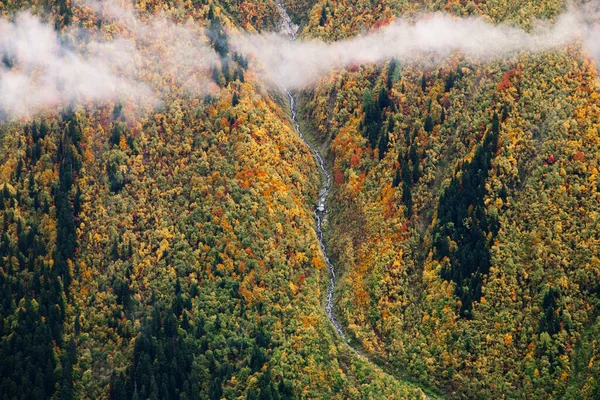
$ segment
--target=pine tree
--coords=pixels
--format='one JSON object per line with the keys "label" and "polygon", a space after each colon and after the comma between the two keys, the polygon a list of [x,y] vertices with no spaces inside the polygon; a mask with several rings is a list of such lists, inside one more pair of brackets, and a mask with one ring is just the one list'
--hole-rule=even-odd
{"label": "pine tree", "polygon": [[395,72],[398,66],[398,63],[396,59],[392,58],[388,65],[387,75],[386,84],[388,90],[391,90],[393,84]]}
{"label": "pine tree", "polygon": [[378,156],[380,161],[381,160],[382,160],[388,150],[389,135],[388,131],[384,129],[381,135],[378,147],[379,152]]}
{"label": "pine tree", "polygon": [[424,129],[427,133],[431,133],[433,130],[434,125],[433,122],[431,115],[428,115],[426,118],[424,125]]}
{"label": "pine tree", "polygon": [[321,9],[321,13],[319,21],[319,26],[324,26],[327,20],[327,10],[325,4],[324,4]]}
{"label": "pine tree", "polygon": [[389,98],[387,89],[385,87],[381,87],[378,94],[378,105],[380,110],[389,107],[391,103]]}

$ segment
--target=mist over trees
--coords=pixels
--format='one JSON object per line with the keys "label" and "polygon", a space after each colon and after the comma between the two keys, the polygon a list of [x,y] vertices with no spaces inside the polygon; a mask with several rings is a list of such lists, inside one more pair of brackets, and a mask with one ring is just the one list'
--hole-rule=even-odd
{"label": "mist over trees", "polygon": [[[530,0],[507,6],[500,0],[482,2],[304,1],[282,2],[300,28],[296,45],[278,33],[280,14],[275,2],[210,0],[179,2],[155,0],[143,2],[1,0],[0,99],[0,399],[92,398],[165,399],[425,398],[596,398],[600,395],[599,338],[600,93],[594,43],[595,9],[589,8],[584,22],[560,0]],[[339,337],[323,310],[330,277],[315,230],[314,209],[323,182],[316,161],[291,122],[284,92],[272,82],[274,76],[294,88],[302,132],[324,153],[332,181],[325,225],[325,244],[336,269],[334,311],[352,347]],[[398,42],[402,35],[436,26],[417,36],[426,42]],[[489,37],[472,34],[489,27],[500,37],[488,50]],[[433,41],[453,50],[421,51]],[[541,32],[537,19],[553,22]],[[445,12],[446,16],[421,17],[430,12]],[[573,44],[572,27],[583,42]]]}

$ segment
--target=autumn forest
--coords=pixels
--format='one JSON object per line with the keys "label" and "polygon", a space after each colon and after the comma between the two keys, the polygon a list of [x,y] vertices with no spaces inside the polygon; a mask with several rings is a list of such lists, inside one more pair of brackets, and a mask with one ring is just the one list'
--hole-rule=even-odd
{"label": "autumn forest", "polygon": [[[280,0],[0,0],[0,400],[24,399],[600,399],[600,77],[600,12],[594,1],[538,0]],[[508,47],[518,31],[521,45],[533,34],[532,44],[485,56],[454,28],[463,22],[473,29],[497,27],[493,37]],[[423,51],[406,53],[374,45],[370,38],[402,37],[412,27]],[[558,34],[580,25],[583,36],[562,42]],[[446,52],[435,47],[447,29]],[[572,18],[580,8],[588,11],[584,22]]]}

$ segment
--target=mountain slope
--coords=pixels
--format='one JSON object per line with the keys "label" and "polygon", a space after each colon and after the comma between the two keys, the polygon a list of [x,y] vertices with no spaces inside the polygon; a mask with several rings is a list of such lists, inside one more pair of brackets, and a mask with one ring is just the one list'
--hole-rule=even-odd
{"label": "mountain slope", "polygon": [[[457,55],[438,66],[425,67],[396,61],[332,74],[305,95],[306,119],[311,120],[329,145],[335,180],[329,243],[343,272],[337,296],[338,314],[364,348],[420,380],[445,387],[450,394],[475,398],[522,396],[541,398],[572,397],[593,398],[599,393],[596,368],[597,342],[588,333],[596,325],[599,281],[597,217],[598,183],[598,74],[593,64],[575,47],[534,56],[525,54],[505,61],[482,64]],[[311,35],[330,39],[389,19],[395,14],[406,12],[408,5],[379,2],[373,8],[327,2],[314,6],[312,17],[321,12],[330,17],[311,20]],[[531,1],[504,17],[527,24],[530,17],[557,14],[561,4]],[[492,2],[484,2],[475,9],[497,20],[500,9]],[[456,2],[449,8],[461,16],[465,10]],[[425,7],[429,10],[443,7],[433,2]]]}
{"label": "mountain slope", "polygon": [[[0,12],[7,19],[24,10],[44,17],[69,56],[93,53],[93,45],[116,39],[128,41],[136,68],[113,65],[110,69],[157,91],[156,99],[132,95],[93,101],[78,97],[11,119],[3,108],[0,130],[0,389],[1,398],[229,399],[300,398],[426,398],[424,390],[404,378],[432,387],[452,398],[599,398],[600,248],[599,232],[600,90],[597,67],[578,44],[537,54],[520,53],[499,61],[483,62],[455,53],[441,62],[425,55],[411,63],[396,60],[335,70],[298,95],[301,128],[326,156],[334,185],[327,204],[326,244],[336,268],[335,314],[352,342],[350,348],[331,325],[325,309],[329,275],[315,230],[314,207],[323,180],[312,153],[295,131],[285,93],[264,81],[259,60],[236,53],[228,40],[231,33],[276,31],[281,17],[273,1],[142,1],[130,2],[0,1]],[[554,19],[568,6],[562,0],[480,1],[297,1],[283,3],[300,26],[300,37],[331,41],[378,29],[400,16],[410,20],[426,12],[443,11],[458,16],[479,15],[494,22],[510,21],[529,29],[535,18]],[[2,58],[0,77],[24,70],[10,53]],[[215,57],[209,68],[202,57]]]}
{"label": "mountain slope", "polygon": [[[0,393],[5,398],[423,398],[423,391],[389,376],[352,353],[339,339],[329,324],[321,300],[327,277],[315,233],[312,209],[320,176],[311,154],[294,131],[279,94],[269,92],[251,70],[246,59],[228,51],[226,29],[269,29],[278,16],[271,2],[218,3],[177,5],[166,2],[139,3],[136,11],[144,22],[160,7],[176,20],[194,17],[200,25],[208,26],[211,43],[224,57],[213,74],[214,95],[185,97],[184,88],[166,72],[155,69],[141,79],[169,89],[159,109],[148,112],[134,102],[122,101],[80,105],[1,122],[2,250],[0,260],[2,292],[0,362]],[[135,28],[99,16],[89,8],[71,6],[64,25],[91,26],[90,35],[124,35],[137,41]]]}

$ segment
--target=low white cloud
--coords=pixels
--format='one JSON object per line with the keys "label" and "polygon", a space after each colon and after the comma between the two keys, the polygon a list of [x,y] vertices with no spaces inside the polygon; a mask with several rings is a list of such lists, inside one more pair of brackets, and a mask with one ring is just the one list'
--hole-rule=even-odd
{"label": "low white cloud", "polygon": [[99,18],[105,18],[122,26],[123,33],[107,41],[96,31],[87,31],[80,28],[71,28],[61,34],[57,33],[52,24],[44,22],[38,17],[27,13],[18,14],[13,20],[0,19],[0,116],[18,116],[27,115],[46,108],[77,102],[100,102],[117,99],[132,100],[148,106],[156,105],[175,88],[183,94],[199,96],[217,90],[210,78],[210,68],[218,62],[218,56],[208,44],[203,28],[194,22],[176,23],[163,15],[155,16],[144,21],[138,18],[132,10],[122,8],[111,2],[90,3],[93,8],[103,4],[103,9],[97,9]]}
{"label": "low white cloud", "polygon": [[[93,103],[116,99],[128,99],[150,105],[157,105],[165,96],[200,95],[216,92],[217,88],[209,71],[220,63],[219,57],[209,45],[203,28],[194,21],[175,22],[165,15],[139,17],[133,6],[124,7],[111,0],[73,0],[76,6],[89,8],[99,19],[113,23],[119,27],[108,40],[96,29],[71,28],[59,35],[51,25],[28,13],[19,14],[12,20],[0,19],[0,116],[18,116],[30,114],[42,109],[75,102]],[[377,31],[350,39],[330,43],[314,40],[289,41],[289,36],[273,33],[260,35],[239,33],[229,37],[235,50],[259,60],[267,78],[293,89],[306,87],[334,69],[369,63],[377,63],[393,58],[406,61],[418,61],[424,53],[430,56],[425,59],[438,61],[457,51],[474,58],[484,60],[506,57],[522,51],[537,52],[563,47],[574,42],[581,42],[592,57],[600,63],[600,6],[591,3],[584,8],[574,9],[558,17],[554,23],[537,21],[528,32],[514,25],[503,24],[495,25],[479,17],[457,18],[441,14],[426,15],[412,22],[400,19]]]}
{"label": "low white cloud", "polygon": [[584,9],[570,11],[560,16],[554,23],[537,21],[529,32],[510,24],[493,24],[480,17],[457,18],[443,14],[425,15],[412,22],[400,19],[375,32],[349,39],[331,43],[314,40],[299,40],[291,43],[287,36],[273,33],[262,35],[239,35],[234,40],[234,46],[240,51],[259,59],[265,69],[266,75],[275,81],[280,81],[289,89],[298,89],[312,84],[321,76],[334,69],[356,65],[381,62],[393,58],[406,61],[418,61],[423,54],[431,55],[426,60],[440,60],[455,52],[461,52],[475,59],[486,60],[506,57],[522,51],[529,52],[540,52],[562,47],[581,40],[593,58],[600,62],[600,28],[598,6],[589,6]]}

